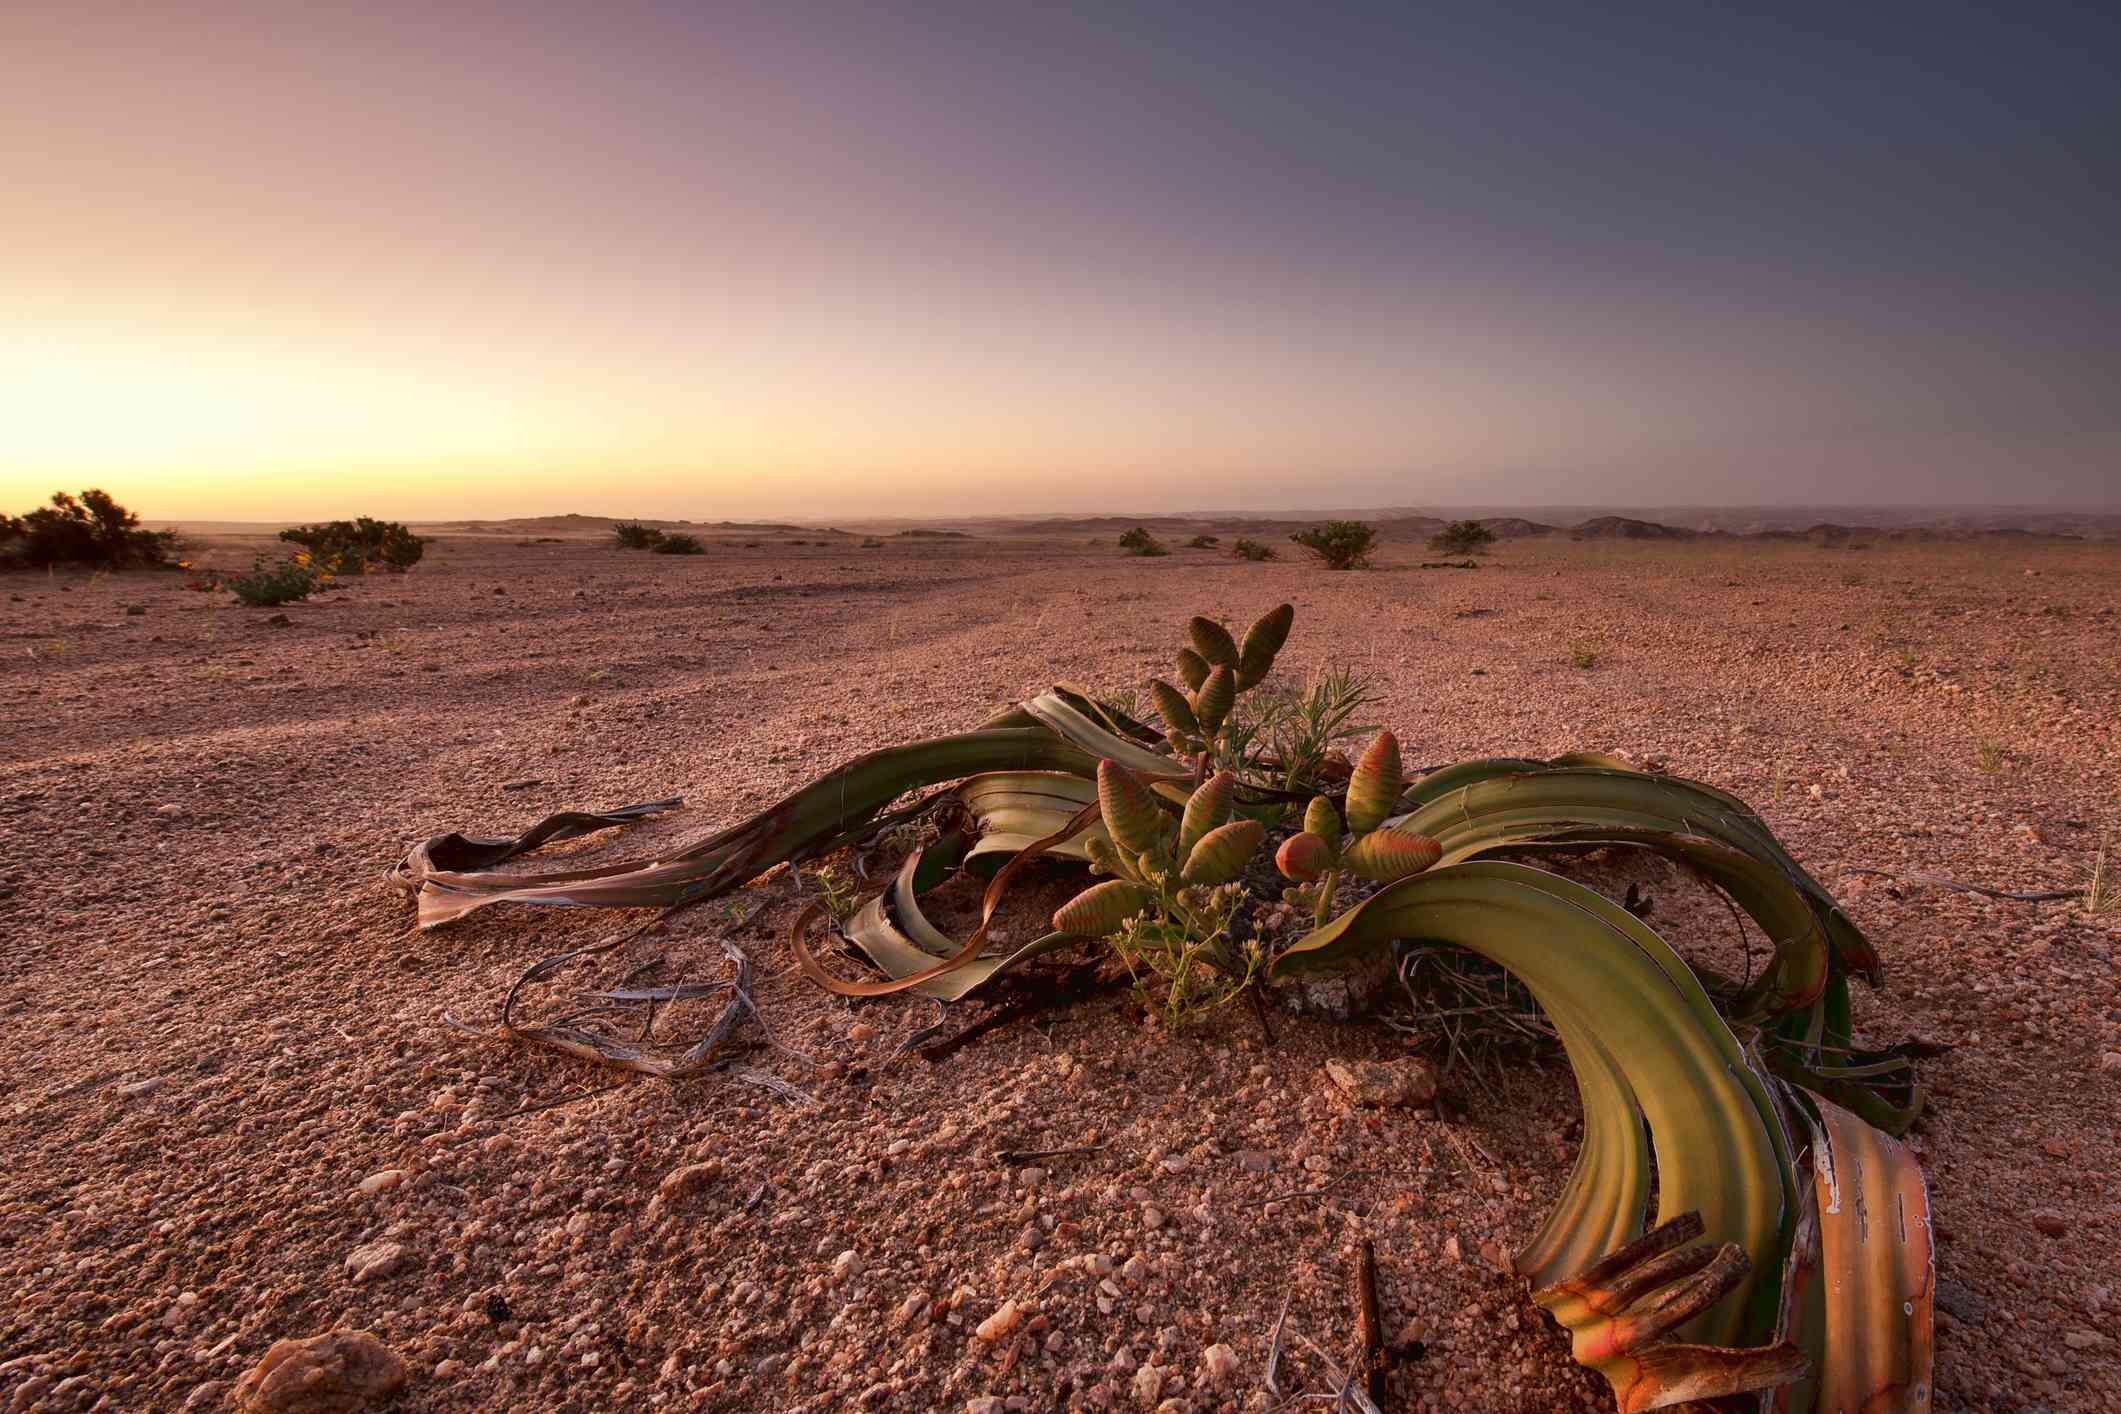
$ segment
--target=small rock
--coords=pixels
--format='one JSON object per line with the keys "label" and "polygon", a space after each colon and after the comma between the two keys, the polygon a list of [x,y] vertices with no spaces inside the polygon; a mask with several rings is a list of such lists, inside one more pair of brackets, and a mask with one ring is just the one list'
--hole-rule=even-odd
{"label": "small rock", "polygon": [[976,1397],[970,1400],[965,1407],[965,1414],[1006,1414],[1007,1407],[1001,1398],[989,1395]]}
{"label": "small rock", "polygon": [[396,1394],[405,1385],[407,1373],[403,1359],[366,1331],[342,1329],[306,1339],[276,1341],[257,1366],[242,1376],[232,1395],[238,1414],[355,1414]]}
{"label": "small rock", "polygon": [[180,818],[184,813],[183,806],[176,804],[170,803],[155,807],[153,812],[156,816],[168,819]]}
{"label": "small rock", "polygon": [[1319,1174],[1325,1174],[1330,1172],[1332,1166],[1331,1161],[1327,1156],[1319,1154],[1306,1155],[1302,1162],[1303,1168],[1308,1172]]}
{"label": "small rock", "polygon": [[1454,1234],[1446,1239],[1443,1249],[1445,1257],[1454,1262],[1462,1261],[1462,1250],[1458,1237]]}
{"label": "small rock", "polygon": [[1144,1364],[1135,1371],[1132,1382],[1132,1389],[1136,1398],[1143,1406],[1153,1408],[1159,1401],[1167,1376],[1166,1369],[1152,1364]]}
{"label": "small rock", "polygon": [[2045,1235],[2055,1239],[2064,1236],[2070,1231],[2070,1224],[2067,1218],[2057,1211],[2050,1209],[2042,1209],[2029,1214],[2029,1219],[2033,1227]]}
{"label": "small rock", "polygon": [[437,1378],[446,1380],[451,1379],[462,1373],[463,1364],[460,1360],[453,1358],[445,1358],[435,1365],[434,1373]]}
{"label": "small rock", "polygon": [[999,1341],[1014,1331],[1020,1323],[1022,1318],[1016,1302],[1010,1299],[976,1327],[975,1333],[978,1338],[991,1344]]}
{"label": "small rock", "polygon": [[1940,1277],[1936,1283],[1934,1295],[1935,1305],[1963,1324],[1977,1327],[1983,1324],[1988,1314],[1987,1301],[1973,1289],[1951,1279]]}
{"label": "small rock", "polygon": [[1167,1220],[1166,1214],[1158,1208],[1152,1205],[1144,1207],[1142,1216],[1143,1224],[1146,1229],[1153,1231],[1161,1228]]}
{"label": "small rock", "polygon": [[199,1414],[203,1411],[222,1409],[225,1405],[229,1386],[225,1380],[211,1380],[194,1387],[181,1407],[181,1414]]}
{"label": "small rock", "polygon": [[276,613],[267,618],[265,622],[268,626],[277,627],[283,627],[290,626],[292,622],[291,618],[283,613]]}
{"label": "small rock", "polygon": [[1145,1279],[1149,1274],[1149,1264],[1139,1253],[1128,1259],[1120,1269],[1120,1275],[1130,1282],[1138,1282]]}
{"label": "small rock", "polygon": [[878,1028],[866,1022],[858,1022],[850,1026],[848,1033],[849,1039],[857,1043],[866,1042],[874,1038],[878,1033]]}
{"label": "small rock", "polygon": [[145,616],[147,610],[144,605],[125,605],[124,612],[126,616]]}
{"label": "small rock", "polygon": [[2101,1054],[2098,1068],[2101,1073],[2112,1073],[2121,1072],[2121,1052],[2108,1051]]}
{"label": "small rock", "polygon": [[1114,1272],[1114,1265],[1110,1257],[1103,1253],[1091,1253],[1084,1260],[1084,1266],[1093,1276],[1108,1277]]}
{"label": "small rock", "polygon": [[1239,1367],[1239,1360],[1234,1350],[1226,1344],[1218,1343],[1208,1346],[1202,1353],[1202,1366],[1203,1376],[1209,1383],[1222,1385],[1234,1377]]}
{"label": "small rock", "polygon": [[1357,1061],[1328,1060],[1325,1067],[1327,1077],[1346,1099],[1357,1105],[1369,1107],[1419,1107],[1433,1104],[1437,1093],[1437,1082],[1433,1071],[1424,1061],[1410,1057],[1388,1063]]}
{"label": "small rock", "polygon": [[386,1278],[396,1272],[404,1264],[405,1248],[400,1242],[380,1241],[355,1248],[344,1260],[343,1266],[352,1273],[354,1281],[359,1283]]}
{"label": "small rock", "polygon": [[2100,1333],[2088,1330],[2074,1330],[2065,1334],[2064,1343],[2070,1350],[2083,1351],[2101,1348],[2107,1343],[2107,1337]]}
{"label": "small rock", "polygon": [[117,1087],[117,1093],[123,1098],[142,1098],[153,1094],[164,1086],[165,1082],[161,1077],[154,1077],[124,1084]]}
{"label": "small rock", "polygon": [[1238,1167],[1244,1172],[1263,1175],[1271,1172],[1273,1168],[1273,1158],[1265,1152],[1256,1150],[1240,1150],[1233,1156]]}
{"label": "small rock", "polygon": [[915,1292],[908,1297],[898,1310],[898,1324],[905,1325],[920,1320],[925,1320],[931,1309],[930,1298],[923,1292]]}
{"label": "small rock", "polygon": [[359,1185],[359,1191],[367,1196],[390,1191],[401,1185],[408,1176],[407,1171],[400,1169],[386,1169],[370,1175],[362,1180]]}
{"label": "small rock", "polygon": [[1507,1273],[1513,1269],[1504,1250],[1498,1242],[1488,1238],[1480,1244],[1480,1254],[1483,1261],[1494,1269]]}
{"label": "small rock", "polygon": [[662,1179],[658,1190],[661,1197],[670,1200],[692,1197],[710,1187],[721,1175],[722,1167],[719,1161],[710,1161],[684,1166],[670,1172]]}
{"label": "small rock", "polygon": [[842,1284],[859,1276],[862,1270],[862,1260],[859,1253],[851,1248],[839,1253],[834,1261],[832,1269],[832,1279],[835,1284]]}
{"label": "small rock", "polygon": [[512,792],[529,789],[545,783],[541,778],[519,778],[502,783],[500,790]]}

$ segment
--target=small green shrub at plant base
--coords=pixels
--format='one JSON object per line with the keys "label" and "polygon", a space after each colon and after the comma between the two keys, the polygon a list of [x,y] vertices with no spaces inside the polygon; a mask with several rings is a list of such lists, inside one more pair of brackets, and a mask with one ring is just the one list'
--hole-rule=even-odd
{"label": "small green shrub at plant base", "polygon": [[669,555],[700,555],[705,553],[705,547],[697,538],[687,534],[670,533],[662,535],[660,539],[650,547],[653,553]]}
{"label": "small green shrub at plant base", "polygon": [[54,492],[49,505],[20,516],[0,514],[0,568],[48,568],[64,564],[96,569],[153,568],[167,564],[174,546],[174,533],[140,529],[137,515],[118,504],[104,490],[88,489],[78,499],[64,492]]}
{"label": "small green shrub at plant base", "polygon": [[1450,554],[1464,555],[1482,553],[1497,539],[1494,532],[1476,520],[1460,520],[1450,524],[1427,541],[1428,547],[1432,550]]}
{"label": "small green shrub at plant base", "polygon": [[1119,537],[1119,545],[1127,554],[1140,557],[1155,557],[1169,555],[1169,550],[1144,527],[1137,526]]}
{"label": "small green shrub at plant base", "polygon": [[222,579],[221,586],[232,592],[240,603],[253,607],[271,607],[302,600],[328,586],[336,576],[336,562],[320,561],[306,550],[287,561],[270,565],[262,554],[257,557],[249,574]]}
{"label": "small green shrub at plant base", "polygon": [[1187,548],[1204,549],[1211,549],[1220,544],[1218,536],[1202,534],[1191,538],[1187,543]]}
{"label": "small green shrub at plant base", "polygon": [[1235,558],[1253,562],[1269,561],[1278,558],[1277,551],[1273,547],[1249,538],[1240,538],[1233,545],[1232,553]]}
{"label": "small green shrub at plant base", "polygon": [[619,523],[614,526],[613,534],[618,547],[630,549],[652,549],[664,540],[664,531],[642,523]]}
{"label": "small green shrub at plant base", "polygon": [[1376,529],[1366,524],[1348,520],[1334,520],[1301,532],[1292,533],[1290,539],[1312,553],[1330,570],[1349,570],[1367,566],[1377,538]]}
{"label": "small green shrub at plant base", "polygon": [[365,573],[380,569],[407,571],[423,557],[426,541],[400,524],[362,516],[351,522],[343,520],[290,528],[280,532],[279,539],[302,546],[321,561],[329,560],[347,573]]}

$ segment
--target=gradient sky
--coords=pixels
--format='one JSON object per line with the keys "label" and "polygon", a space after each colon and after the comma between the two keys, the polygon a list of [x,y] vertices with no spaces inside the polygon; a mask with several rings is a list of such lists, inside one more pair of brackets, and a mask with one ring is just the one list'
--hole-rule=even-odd
{"label": "gradient sky", "polygon": [[18,511],[61,485],[101,484],[152,517],[445,516],[585,512],[710,517],[1486,503],[2121,505],[2121,13],[2114,6],[1476,5],[707,4],[72,3],[0,3],[0,504]]}

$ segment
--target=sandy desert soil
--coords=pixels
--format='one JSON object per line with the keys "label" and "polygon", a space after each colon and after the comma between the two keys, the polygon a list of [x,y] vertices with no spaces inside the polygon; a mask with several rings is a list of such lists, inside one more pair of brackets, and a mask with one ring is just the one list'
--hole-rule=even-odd
{"label": "sandy desert soil", "polygon": [[[582,861],[622,858],[732,822],[859,751],[961,728],[1060,677],[1115,688],[1164,670],[1189,613],[1248,619],[1285,597],[1300,611],[1280,672],[1300,675],[1338,654],[1382,679],[1380,710],[1418,760],[1615,747],[1748,796],[1880,945],[1892,985],[1857,1004],[1871,1038],[1950,1041],[1920,1133],[1939,1236],[1938,1409],[2103,1410],[2121,1407],[2115,1343],[2121,920],[1843,873],[1863,866],[2034,889],[2084,885],[2121,785],[2121,555],[2111,548],[1510,545],[1479,572],[1419,571],[1414,546],[1348,576],[1210,557],[1119,560],[1108,547],[1007,542],[720,546],[698,559],[629,554],[590,542],[453,537],[417,568],[270,614],[182,588],[183,575],[0,579],[0,1291],[0,1408],[213,1409],[276,1338],[369,1328],[411,1364],[405,1409],[1137,1409],[1148,1386],[1187,1409],[1262,1409],[1271,1327],[1288,1300],[1284,1392],[1331,1387],[1311,1341],[1340,1359],[1350,1339],[1349,1253],[1363,1235],[1378,1246],[1387,1331],[1426,1346],[1393,1377],[1394,1408],[1592,1411],[1609,1402],[1484,1254],[1529,1234],[1572,1155],[1573,1091],[1554,1067],[1467,1096],[1468,1118],[1340,1109],[1319,1082],[1325,1057],[1399,1054],[1387,1028],[1280,1017],[1271,1047],[1248,1012],[1166,1040],[1117,994],[1001,1031],[937,1064],[892,1053],[932,1008],[828,999],[787,971],[788,880],[679,915],[581,984],[661,956],[664,976],[722,977],[725,935],[756,959],[767,1019],[820,1070],[744,1039],[735,1068],[680,1084],[627,1078],[453,1031],[444,1014],[487,1028],[506,985],[536,958],[612,934],[636,916],[503,908],[418,936],[383,873],[411,840],[450,829],[509,834],[550,810],[684,794],[687,810],[567,850]],[[992,1345],[973,1331],[1012,1299],[1024,1324]],[[1106,1147],[1010,1167],[998,1151]],[[1202,1352],[1221,1342],[1238,1367],[1218,1385]],[[235,567],[253,547],[221,539],[202,558]],[[815,1099],[791,1100],[743,1072],[777,1075]],[[712,1003],[661,1025],[704,1028]]]}

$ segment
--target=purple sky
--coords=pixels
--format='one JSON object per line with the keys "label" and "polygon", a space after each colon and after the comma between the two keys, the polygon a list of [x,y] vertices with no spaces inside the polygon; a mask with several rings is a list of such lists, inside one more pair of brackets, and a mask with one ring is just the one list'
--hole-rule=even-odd
{"label": "purple sky", "polygon": [[219,4],[143,7],[21,0],[0,9],[0,505],[93,481],[158,516],[591,512],[710,516],[1498,503],[2121,505],[2121,22],[2093,7],[1596,7],[862,5]]}

